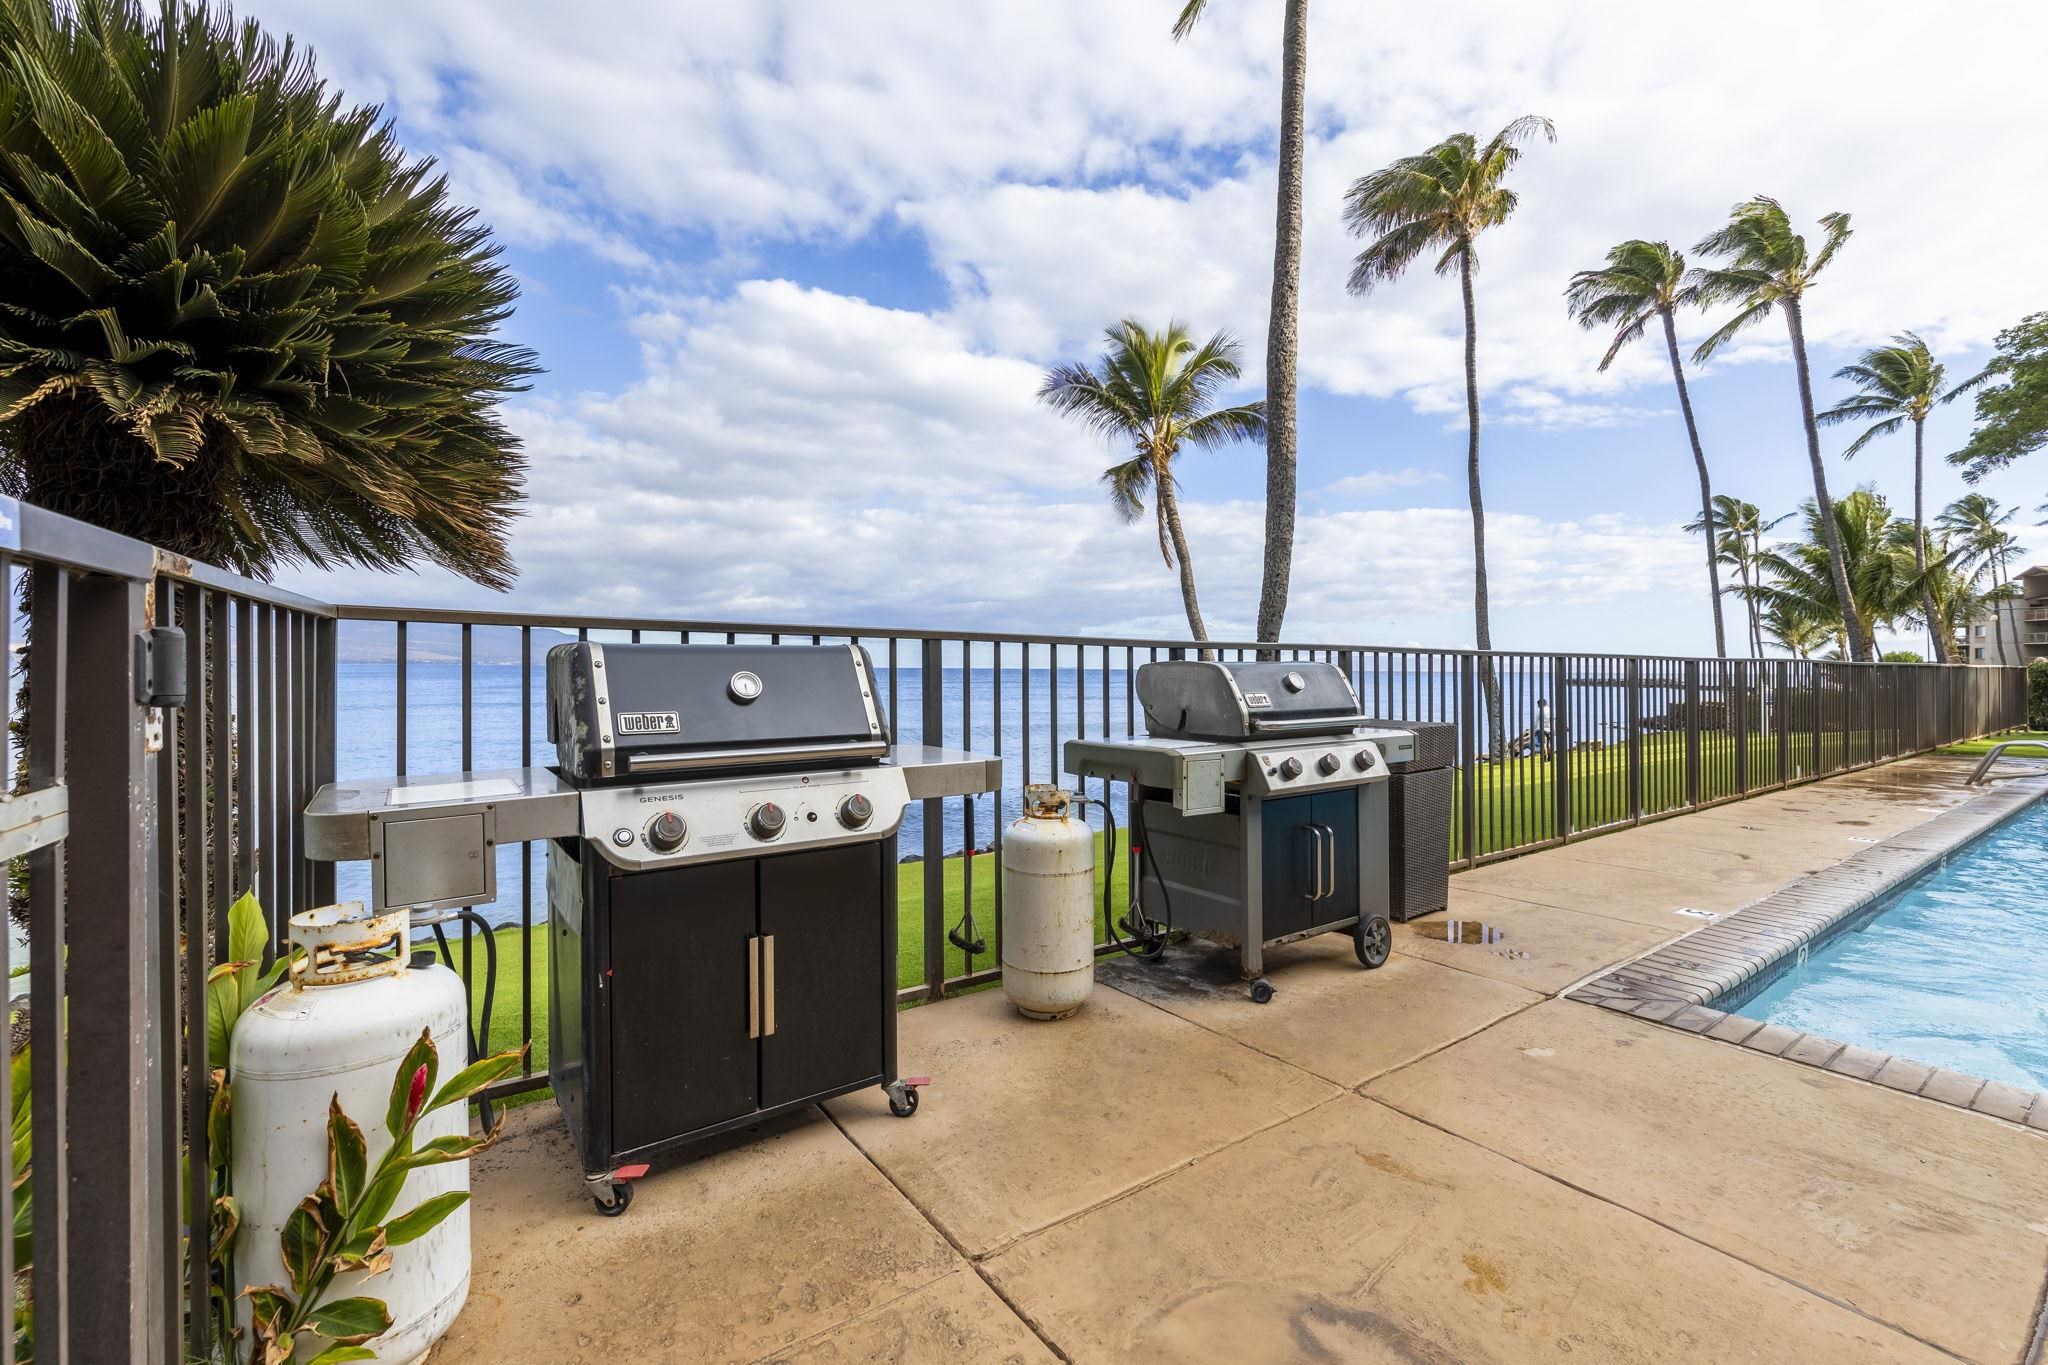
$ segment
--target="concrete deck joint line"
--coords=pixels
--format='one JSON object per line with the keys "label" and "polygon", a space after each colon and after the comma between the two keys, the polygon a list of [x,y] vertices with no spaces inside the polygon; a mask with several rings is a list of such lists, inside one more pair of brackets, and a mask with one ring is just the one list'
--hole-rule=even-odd
{"label": "concrete deck joint line", "polygon": [[2043,799],[2048,780],[2025,778],[2012,780],[1780,888],[1690,932],[1580,983],[1566,998],[1770,1054],[2048,1133],[2048,1095],[1942,1070],[1917,1061],[1810,1034],[1804,1035],[1718,1008],[1717,1000],[1826,938],[1839,926],[1909,881],[1943,865],[1963,845]]}

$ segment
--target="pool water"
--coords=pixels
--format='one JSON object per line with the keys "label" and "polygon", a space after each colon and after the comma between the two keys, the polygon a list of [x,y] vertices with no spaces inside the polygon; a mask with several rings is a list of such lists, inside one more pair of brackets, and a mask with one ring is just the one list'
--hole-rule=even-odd
{"label": "pool water", "polygon": [[2029,1089],[2048,1090],[2048,803],[2038,803],[1954,853],[1945,865],[1922,875],[1810,948],[1803,964],[1788,960],[1758,980],[1714,1002],[1719,1009]]}

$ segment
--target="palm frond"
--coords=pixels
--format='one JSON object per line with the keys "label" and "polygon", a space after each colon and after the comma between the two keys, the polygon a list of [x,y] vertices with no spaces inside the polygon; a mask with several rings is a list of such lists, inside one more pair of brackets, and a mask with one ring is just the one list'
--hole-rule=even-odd
{"label": "palm frond", "polygon": [[1177,41],[1184,39],[1192,32],[1206,7],[1207,0],[1188,0],[1179,14],[1172,29],[1172,38]]}

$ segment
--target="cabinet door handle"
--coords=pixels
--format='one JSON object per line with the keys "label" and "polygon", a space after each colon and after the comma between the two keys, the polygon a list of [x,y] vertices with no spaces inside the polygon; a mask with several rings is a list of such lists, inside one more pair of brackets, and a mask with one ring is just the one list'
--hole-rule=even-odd
{"label": "cabinet door handle", "polygon": [[761,972],[763,1001],[762,1037],[772,1036],[776,1032],[775,1001],[775,936],[769,935],[764,938],[763,959]]}
{"label": "cabinet door handle", "polygon": [[748,1037],[755,1040],[761,1036],[760,1012],[761,1008],[760,991],[760,973],[761,939],[757,936],[748,938],[748,980],[747,991]]}
{"label": "cabinet door handle", "polygon": [[1318,899],[1321,861],[1320,851],[1321,839],[1319,827],[1311,824],[1302,827],[1308,838],[1310,870],[1305,900],[1312,902]]}
{"label": "cabinet door handle", "polygon": [[1327,863],[1327,871],[1323,894],[1326,899],[1336,893],[1337,836],[1333,828],[1326,825],[1323,829],[1325,840],[1324,844]]}

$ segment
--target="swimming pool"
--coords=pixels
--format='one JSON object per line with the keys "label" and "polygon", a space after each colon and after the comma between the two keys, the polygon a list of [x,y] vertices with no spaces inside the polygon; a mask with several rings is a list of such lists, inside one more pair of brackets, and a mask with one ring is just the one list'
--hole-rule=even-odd
{"label": "swimming pool", "polygon": [[2028,1089],[2048,1089],[2048,803],[2037,802],[1843,924],[1805,952],[1713,1002],[1717,1009]]}

